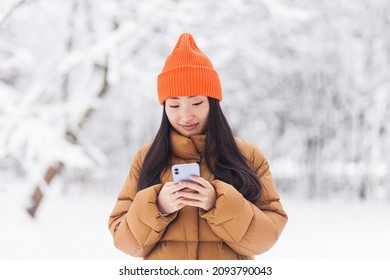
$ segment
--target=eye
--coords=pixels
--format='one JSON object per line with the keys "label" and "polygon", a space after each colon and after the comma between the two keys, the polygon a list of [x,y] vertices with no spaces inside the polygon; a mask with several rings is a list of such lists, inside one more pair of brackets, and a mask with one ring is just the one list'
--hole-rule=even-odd
{"label": "eye", "polygon": [[194,106],[198,106],[202,104],[204,101],[201,101],[193,104]]}
{"label": "eye", "polygon": [[179,105],[169,105],[170,108],[179,108]]}

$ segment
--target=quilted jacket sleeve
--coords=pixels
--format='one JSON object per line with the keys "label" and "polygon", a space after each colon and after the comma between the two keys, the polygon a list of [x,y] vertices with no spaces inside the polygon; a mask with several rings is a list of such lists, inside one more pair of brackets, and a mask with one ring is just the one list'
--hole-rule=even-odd
{"label": "quilted jacket sleeve", "polygon": [[206,219],[215,234],[225,241],[226,244],[239,254],[251,256],[260,254],[270,249],[276,243],[284,228],[288,218],[282,206],[272,178],[268,163],[259,149],[255,145],[250,156],[250,160],[253,169],[259,178],[263,188],[262,193],[256,204],[254,204],[245,199],[233,186],[222,181],[216,180],[212,182],[217,192],[217,198],[215,207],[208,212],[202,213],[201,217]]}
{"label": "quilted jacket sleeve", "polygon": [[176,213],[166,217],[159,215],[156,203],[158,193],[163,185],[159,184],[149,187],[138,192],[136,191],[138,178],[141,166],[142,152],[144,151],[140,150],[133,162],[127,178],[119,195],[113,210],[109,218],[109,228],[114,239],[114,243],[116,247],[125,253],[137,257],[145,257],[154,247],[161,238],[164,233],[167,226],[176,217]]}

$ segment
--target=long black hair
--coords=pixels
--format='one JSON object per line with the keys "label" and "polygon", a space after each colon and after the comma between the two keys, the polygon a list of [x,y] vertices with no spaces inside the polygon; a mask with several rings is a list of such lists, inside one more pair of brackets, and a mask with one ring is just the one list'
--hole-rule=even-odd
{"label": "long black hair", "polygon": [[[208,168],[215,178],[230,184],[236,188],[248,201],[255,202],[260,195],[262,188],[259,180],[238,148],[231,129],[222,111],[218,100],[209,97],[210,109],[208,119],[204,156],[206,164]],[[141,170],[138,183],[138,191],[155,184],[161,183],[160,176],[161,172],[169,167],[170,163],[171,150],[170,141],[170,131],[171,127],[164,108],[161,124],[156,136],[148,152],[145,157]]]}

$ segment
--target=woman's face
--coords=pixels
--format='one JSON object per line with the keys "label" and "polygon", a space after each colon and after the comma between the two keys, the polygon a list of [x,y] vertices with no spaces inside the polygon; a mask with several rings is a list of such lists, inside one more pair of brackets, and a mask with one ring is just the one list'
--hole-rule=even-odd
{"label": "woman's face", "polygon": [[176,97],[165,100],[165,108],[167,116],[171,125],[175,128],[177,132],[184,136],[189,137],[189,136],[202,134],[206,131],[207,126],[209,111],[209,102],[207,96],[187,96],[183,97]]}

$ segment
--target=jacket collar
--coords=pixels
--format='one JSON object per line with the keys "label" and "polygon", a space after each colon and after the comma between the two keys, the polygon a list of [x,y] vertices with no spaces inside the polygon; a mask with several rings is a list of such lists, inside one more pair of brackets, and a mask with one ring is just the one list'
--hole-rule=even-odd
{"label": "jacket collar", "polygon": [[181,135],[175,130],[171,128],[170,138],[172,153],[176,156],[183,159],[188,160],[195,160],[200,161],[201,157],[203,157],[206,135],[198,135],[190,136],[189,138]]}

